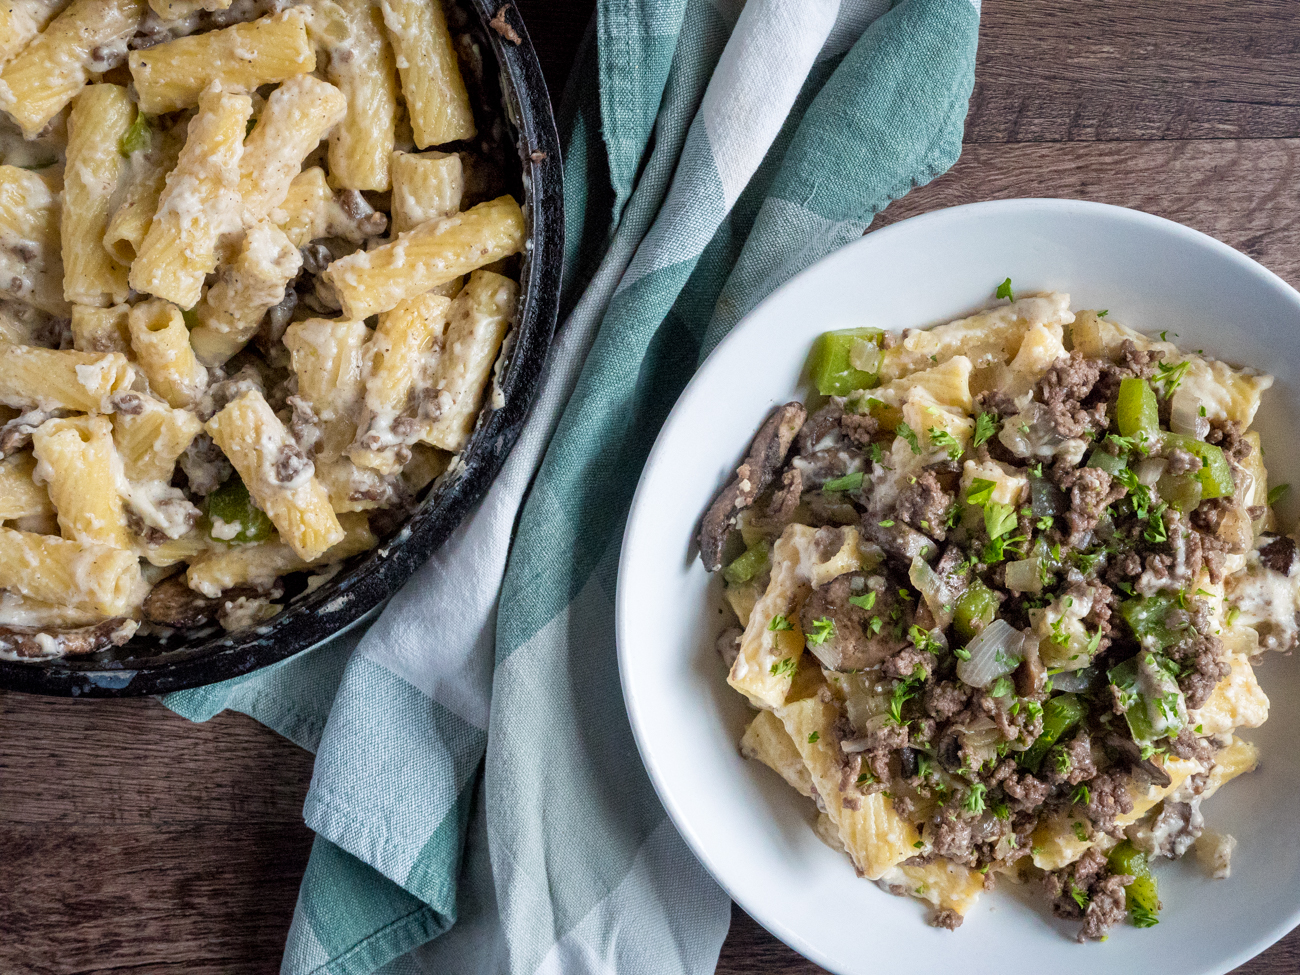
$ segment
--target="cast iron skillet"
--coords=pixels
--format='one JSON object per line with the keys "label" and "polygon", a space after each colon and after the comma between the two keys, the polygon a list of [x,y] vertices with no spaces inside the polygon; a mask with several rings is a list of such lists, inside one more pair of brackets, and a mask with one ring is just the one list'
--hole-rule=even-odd
{"label": "cast iron skillet", "polygon": [[508,189],[521,192],[530,232],[521,270],[521,304],[498,380],[505,404],[494,410],[485,407],[458,467],[436,482],[414,515],[375,549],[356,558],[336,577],[312,593],[293,598],[281,613],[259,627],[165,644],[134,639],[124,647],[85,657],[39,662],[0,661],[0,688],[58,696],[118,697],[165,693],[232,678],[274,663],[336,635],[361,620],[395,592],[449,535],[486,491],[518,437],[539,385],[557,314],[563,246],[562,176],[558,137],[540,64],[517,11],[509,4],[503,14],[521,41],[517,45],[487,25],[496,12],[495,0],[462,0],[478,17],[470,30],[479,42],[488,90],[497,84],[493,59],[499,67],[505,119],[519,153],[522,172],[507,173]]}

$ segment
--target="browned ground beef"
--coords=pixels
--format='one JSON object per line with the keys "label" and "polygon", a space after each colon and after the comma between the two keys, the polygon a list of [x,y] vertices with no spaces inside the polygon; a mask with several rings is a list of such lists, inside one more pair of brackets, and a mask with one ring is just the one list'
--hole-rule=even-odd
{"label": "browned ground beef", "polygon": [[1081,544],[1085,535],[1094,529],[1108,505],[1124,497],[1127,492],[1123,485],[1113,484],[1109,474],[1099,468],[1084,467],[1070,469],[1059,478],[1058,486],[1069,492],[1070,508],[1067,514],[1070,530],[1069,543],[1072,547]]}
{"label": "browned ground beef", "polygon": [[1096,940],[1103,937],[1108,929],[1125,917],[1124,887],[1134,879],[1129,876],[1109,873],[1104,854],[1094,848],[1088,850],[1077,862],[1061,870],[1049,873],[1044,880],[1045,889],[1052,902],[1053,912],[1059,917],[1084,921],[1078,936],[1079,941]]}
{"label": "browned ground beef", "polygon": [[1165,455],[1168,462],[1166,473],[1171,476],[1177,476],[1199,470],[1201,466],[1201,460],[1190,452],[1181,448],[1175,448]]}
{"label": "browned ground beef", "polygon": [[1127,787],[1131,778],[1130,774],[1113,771],[1100,774],[1089,781],[1089,796],[1086,805],[1079,807],[1098,830],[1122,836],[1122,829],[1114,822],[1117,816],[1132,811],[1133,803]]}
{"label": "browned ground beef", "polygon": [[1100,364],[1084,357],[1076,351],[1055,361],[1035,389],[1035,397],[1047,407],[1047,414],[1056,433],[1065,438],[1079,437],[1090,431],[1104,430],[1106,426],[1107,403],[1103,401],[1089,408],[1084,406],[1084,401],[1089,397],[1101,374]]}
{"label": "browned ground beef", "polygon": [[878,422],[869,414],[857,414],[845,413],[840,420],[840,427],[845,436],[858,445],[865,446],[869,444],[878,428]]}
{"label": "browned ground beef", "polygon": [[948,512],[954,500],[952,495],[943,490],[934,471],[926,470],[901,492],[897,502],[896,518],[941,542],[946,536],[945,523]]}
{"label": "browned ground beef", "polygon": [[1210,432],[1206,436],[1206,442],[1219,446],[1229,461],[1239,466],[1243,464],[1253,449],[1249,441],[1244,438],[1240,422],[1229,420],[1212,420]]}
{"label": "browned ground beef", "polygon": [[1260,560],[1265,567],[1287,576],[1296,560],[1296,544],[1291,538],[1284,536],[1278,536],[1259,550]]}

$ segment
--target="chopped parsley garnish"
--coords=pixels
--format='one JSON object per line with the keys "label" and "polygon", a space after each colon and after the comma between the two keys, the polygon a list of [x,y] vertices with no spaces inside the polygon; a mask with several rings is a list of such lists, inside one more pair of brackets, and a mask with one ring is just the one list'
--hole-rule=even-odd
{"label": "chopped parsley garnish", "polygon": [[1069,754],[1064,751],[1056,751],[1054,759],[1056,767],[1059,774],[1063,775],[1068,775],[1073,766],[1072,760]]}
{"label": "chopped parsley garnish", "polygon": [[984,518],[986,529],[990,539],[996,539],[1015,527],[1017,520],[1017,513],[1013,507],[999,502],[990,501],[984,508]]}
{"label": "chopped parsley garnish", "polygon": [[814,621],[812,632],[806,635],[806,640],[809,645],[818,646],[824,644],[833,634],[835,630],[834,622],[826,616]]}
{"label": "chopped parsley garnish", "polygon": [[954,647],[953,653],[959,660],[968,661],[972,658],[970,652],[964,647]]}
{"label": "chopped parsley garnish", "polygon": [[887,528],[892,527],[896,524],[894,520],[890,519],[878,521],[878,526]]}
{"label": "chopped parsley garnish", "polygon": [[1071,881],[1069,885],[1069,891],[1072,898],[1081,910],[1086,910],[1090,899],[1087,890],[1079,887]]}
{"label": "chopped parsley garnish", "polygon": [[971,483],[967,496],[968,503],[981,506],[987,505],[992,499],[992,493],[996,485],[994,481],[982,478],[974,478]]}
{"label": "chopped parsley garnish", "polygon": [[912,595],[908,589],[904,588],[899,588],[898,593],[899,597],[904,600],[910,600],[912,597]]}
{"label": "chopped parsley garnish", "polygon": [[1165,396],[1171,395],[1184,378],[1190,366],[1190,359],[1171,365],[1161,361],[1156,364],[1156,374],[1152,381],[1154,385],[1163,386]]}
{"label": "chopped parsley garnish", "polygon": [[1078,805],[1088,805],[1090,801],[1090,790],[1086,784],[1081,784],[1077,786],[1072,795],[1072,802]]}
{"label": "chopped parsley garnish", "polygon": [[1159,923],[1157,918],[1150,908],[1139,904],[1134,904],[1130,910],[1130,919],[1134,926],[1140,928],[1147,928],[1152,927]]}
{"label": "chopped parsley garnish", "polygon": [[1054,518],[1050,515],[1044,515],[1036,521],[1035,526],[1038,531],[1043,532],[1050,530],[1054,524]]}
{"label": "chopped parsley garnish", "polygon": [[924,845],[923,841],[919,840],[913,843],[913,847],[916,849],[923,849]]}
{"label": "chopped parsley garnish", "polygon": [[870,620],[867,627],[872,634],[878,634],[881,630],[883,625],[879,616],[873,616]]}
{"label": "chopped parsley garnish", "polygon": [[1147,541],[1153,543],[1160,543],[1167,540],[1167,530],[1162,516],[1168,505],[1162,502],[1149,513],[1147,527],[1143,532],[1143,538]]}
{"label": "chopped parsley garnish", "polygon": [[1010,679],[1006,676],[1002,676],[997,679],[990,692],[991,696],[997,698],[1009,696],[1013,691],[1013,685]]}
{"label": "chopped parsley garnish", "polygon": [[1289,492],[1290,488],[1289,483],[1283,483],[1270,489],[1267,494],[1267,503],[1271,506],[1275,504],[1279,501]]}
{"label": "chopped parsley garnish", "polygon": [[1205,406],[1201,405],[1199,408],[1199,416],[1203,417],[1207,417],[1207,411]]}
{"label": "chopped parsley garnish", "polygon": [[816,743],[820,738],[819,732],[814,731],[809,734],[806,741],[810,744]]}
{"label": "chopped parsley garnish", "polygon": [[946,448],[950,459],[955,460],[961,457],[963,449],[959,441],[948,430],[936,427],[929,427],[928,433],[932,446]]}
{"label": "chopped parsley garnish", "polygon": [[1108,314],[1108,309],[1103,309],[1096,314],[1100,318],[1105,318]]}
{"label": "chopped parsley garnish", "polygon": [[901,680],[894,686],[889,705],[890,719],[897,725],[903,725],[901,710],[906,702],[916,696],[925,675],[924,669],[918,665],[914,671],[912,677]]}
{"label": "chopped parsley garnish", "polygon": [[1088,838],[1087,831],[1082,822],[1077,822],[1077,821],[1072,824],[1074,834],[1080,842],[1086,842]]}
{"label": "chopped parsley garnish", "polygon": [[875,781],[875,775],[868,771],[860,774],[857,779],[855,784],[860,787]]}
{"label": "chopped parsley garnish", "polygon": [[974,435],[972,442],[972,447],[977,447],[985,443],[997,432],[998,414],[990,412],[982,412],[977,415]]}
{"label": "chopped parsley garnish", "polygon": [[906,422],[900,422],[895,429],[895,434],[899,437],[903,438],[910,446],[913,453],[919,455],[921,451],[916,433],[912,429]]}
{"label": "chopped parsley garnish", "polygon": [[883,457],[880,445],[873,442],[869,448],[869,456],[873,463],[880,463]]}
{"label": "chopped parsley garnish", "polygon": [[770,675],[776,677],[782,677],[794,675],[797,665],[796,660],[792,657],[786,657],[773,663],[770,668]]}
{"label": "chopped parsley garnish", "polygon": [[786,616],[779,614],[772,618],[768,625],[767,629],[774,632],[781,631],[788,631],[792,629],[792,625]]}
{"label": "chopped parsley garnish", "polygon": [[981,815],[986,807],[984,797],[987,787],[981,783],[974,783],[970,787],[962,803],[963,809],[974,815]]}
{"label": "chopped parsley garnish", "polygon": [[864,610],[871,610],[874,606],[877,598],[877,594],[874,590],[863,594],[849,597],[849,603]]}
{"label": "chopped parsley garnish", "polygon": [[1010,277],[1007,277],[1002,283],[997,286],[996,293],[996,298],[1003,299],[1014,300],[1011,281]]}
{"label": "chopped parsley garnish", "polygon": [[1225,620],[1226,625],[1233,626],[1240,614],[1239,608],[1235,607],[1230,607],[1226,615]]}
{"label": "chopped parsley garnish", "polygon": [[918,776],[922,779],[928,779],[934,772],[932,759],[922,753],[917,755],[917,760]]}
{"label": "chopped parsley garnish", "polygon": [[864,472],[856,472],[826,481],[821,488],[825,492],[855,491],[861,489],[864,479]]}
{"label": "chopped parsley garnish", "polygon": [[1004,801],[998,801],[990,805],[990,809],[997,818],[1003,820],[1009,820],[1011,816],[1009,805]]}

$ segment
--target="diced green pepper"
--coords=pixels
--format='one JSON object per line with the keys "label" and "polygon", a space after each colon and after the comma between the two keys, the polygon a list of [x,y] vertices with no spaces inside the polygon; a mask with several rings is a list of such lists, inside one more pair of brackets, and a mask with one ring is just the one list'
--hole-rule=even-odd
{"label": "diced green pepper", "polygon": [[1145,440],[1153,441],[1159,437],[1159,414],[1157,398],[1154,391],[1146,380],[1138,377],[1128,377],[1121,381],[1115,414],[1121,436],[1135,438],[1140,444]]}
{"label": "diced green pepper", "polygon": [[1149,745],[1161,738],[1176,735],[1186,722],[1186,710],[1184,700],[1176,680],[1177,668],[1170,660],[1154,652],[1144,651],[1110,669],[1108,678],[1117,691],[1116,704],[1123,710],[1134,741],[1141,745]]}
{"label": "diced green pepper", "polygon": [[1119,607],[1121,614],[1131,628],[1134,634],[1146,649],[1162,649],[1177,642],[1182,635],[1181,619],[1172,627],[1166,619],[1177,606],[1177,595],[1163,591],[1148,597],[1136,597],[1122,602]]}
{"label": "diced green pepper", "polygon": [[761,574],[770,564],[767,545],[761,541],[750,547],[742,554],[725,567],[723,574],[725,581],[733,585],[746,582]]}
{"label": "diced green pepper", "polygon": [[1196,456],[1201,460],[1202,466],[1194,475],[1201,483],[1201,499],[1207,499],[1233,495],[1234,485],[1231,469],[1222,451],[1219,447],[1204,442],[1193,437],[1171,433],[1163,433],[1162,438],[1165,451],[1180,448]]}
{"label": "diced green pepper", "polygon": [[1194,510],[1202,499],[1202,485],[1197,473],[1171,475],[1166,473],[1161,476],[1156,486],[1158,495],[1174,509],[1185,513]]}
{"label": "diced green pepper", "polygon": [[999,604],[997,597],[981,580],[975,579],[967,590],[959,597],[955,606],[953,623],[954,629],[963,642],[971,640],[979,632],[993,619]]}
{"label": "diced green pepper", "polygon": [[1150,927],[1157,923],[1157,915],[1161,907],[1158,897],[1156,880],[1151,874],[1146,854],[1139,850],[1129,841],[1125,840],[1112,849],[1108,856],[1108,865],[1111,873],[1133,876],[1135,880],[1125,888],[1126,904],[1132,922],[1139,927]]}
{"label": "diced green pepper", "polygon": [[151,148],[152,134],[149,118],[142,112],[138,112],[135,119],[131,125],[119,140],[119,153],[124,157],[130,157],[134,152],[147,151]]}
{"label": "diced green pepper", "polygon": [[882,332],[878,329],[861,327],[827,332],[819,336],[814,343],[808,362],[809,373],[814,384],[822,395],[846,395],[855,390],[871,388],[879,384],[878,375],[855,369],[849,359],[854,343],[860,340],[878,345]]}
{"label": "diced green pepper", "polygon": [[[208,534],[215,540],[230,543],[247,543],[263,541],[271,537],[274,527],[266,514],[254,504],[243,481],[236,474],[205,498],[205,513],[209,521]],[[237,531],[229,532],[237,526]]]}
{"label": "diced green pepper", "polygon": [[864,473],[860,471],[826,481],[822,486],[823,492],[833,492],[856,491],[861,488],[864,480]]}
{"label": "diced green pepper", "polygon": [[1128,466],[1126,458],[1122,456],[1117,456],[1109,453],[1101,447],[1096,447],[1091,452],[1087,461],[1086,466],[1103,470],[1113,476]]}
{"label": "diced green pepper", "polygon": [[1044,706],[1042,718],[1043,728],[1042,733],[1027,750],[1022,753],[1019,760],[1021,765],[1036,773],[1047,753],[1063,735],[1082,720],[1086,712],[1086,706],[1073,694],[1067,693],[1058,695],[1048,700]]}

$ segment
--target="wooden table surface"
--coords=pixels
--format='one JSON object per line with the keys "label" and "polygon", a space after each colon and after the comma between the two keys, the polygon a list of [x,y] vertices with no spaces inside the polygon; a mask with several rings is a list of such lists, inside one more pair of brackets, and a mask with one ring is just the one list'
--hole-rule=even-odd
{"label": "wooden table surface", "polygon": [[[133,975],[264,975],[276,972],[311,838],[300,810],[311,775],[311,757],[242,715],[227,715],[193,726],[151,701],[100,702],[42,699],[0,692],[0,974],[132,971]],[[977,77],[962,158],[951,172],[892,206],[878,225],[940,207],[984,199],[1032,196],[1083,198],[1139,208],[1191,225],[1243,250],[1295,285],[1300,282],[1300,6],[1291,0],[1128,0],[984,0]],[[518,0],[557,99],[593,0]],[[737,910],[717,971],[791,975],[818,971]],[[1295,932],[1238,972],[1277,975],[1300,971],[1300,932]]]}

